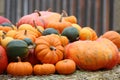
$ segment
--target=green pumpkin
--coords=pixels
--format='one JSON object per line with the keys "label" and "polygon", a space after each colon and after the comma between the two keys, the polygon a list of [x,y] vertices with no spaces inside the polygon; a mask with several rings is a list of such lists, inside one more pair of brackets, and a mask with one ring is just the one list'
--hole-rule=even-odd
{"label": "green pumpkin", "polygon": [[33,43],[31,39],[29,38],[24,38],[23,41],[24,41],[29,45],[27,46],[32,45],[33,45]]}
{"label": "green pumpkin", "polygon": [[71,26],[66,28],[62,31],[61,35],[64,36],[66,36],[69,40],[71,42],[77,41],[79,38],[79,34],[78,30],[74,27]]}
{"label": "green pumpkin", "polygon": [[0,24],[1,26],[6,27],[12,27],[10,28],[14,29],[13,24],[8,22],[3,22],[5,23]]}
{"label": "green pumpkin", "polygon": [[16,58],[17,56],[21,57],[25,57],[28,53],[29,49],[28,50],[28,46],[26,42],[22,40],[16,40],[18,39],[14,40],[13,40],[8,43],[6,49],[8,57],[12,58]]}
{"label": "green pumpkin", "polygon": [[56,29],[52,28],[46,28],[42,33],[42,35],[46,35],[53,34],[59,34],[59,33]]}
{"label": "green pumpkin", "polygon": [[29,38],[24,38],[23,41],[25,41],[27,44],[29,49],[30,48],[35,48],[36,44],[35,46],[35,42],[34,44],[33,41]]}

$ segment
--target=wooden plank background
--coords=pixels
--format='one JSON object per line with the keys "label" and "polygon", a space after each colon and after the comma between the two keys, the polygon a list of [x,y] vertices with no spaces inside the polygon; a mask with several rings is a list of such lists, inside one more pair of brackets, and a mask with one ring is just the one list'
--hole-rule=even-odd
{"label": "wooden plank background", "polygon": [[96,31],[98,35],[100,35],[105,32],[112,29],[113,27],[113,18],[114,0],[5,0],[5,17],[9,18],[13,23],[15,23],[23,16],[33,12],[35,9],[40,10],[47,10],[49,8],[53,9],[51,10],[57,12],[62,12],[60,11],[65,10],[68,14],[69,15],[74,15],[76,16],[78,20],[78,24],[83,27],[88,26],[92,27]]}

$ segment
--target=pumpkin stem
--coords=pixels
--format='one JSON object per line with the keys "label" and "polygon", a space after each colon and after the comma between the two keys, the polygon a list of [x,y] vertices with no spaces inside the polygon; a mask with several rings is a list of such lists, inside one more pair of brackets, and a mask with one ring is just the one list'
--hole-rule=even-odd
{"label": "pumpkin stem", "polygon": [[34,49],[36,45],[34,43],[30,45],[29,44],[28,49]]}
{"label": "pumpkin stem", "polygon": [[64,10],[61,11],[63,12],[65,17],[68,17],[68,15],[66,11]]}
{"label": "pumpkin stem", "polygon": [[21,58],[18,56],[17,55],[18,62],[21,62]]}
{"label": "pumpkin stem", "polygon": [[34,27],[37,28],[37,26],[35,22],[35,20],[33,20]]}
{"label": "pumpkin stem", "polygon": [[13,31],[14,29],[13,25],[12,24],[11,27]]}
{"label": "pumpkin stem", "polygon": [[41,15],[40,13],[39,10],[34,10],[34,12],[36,12],[40,17]]}
{"label": "pumpkin stem", "polygon": [[59,22],[63,22],[62,21],[64,14],[62,11],[61,16],[59,20]]}
{"label": "pumpkin stem", "polygon": [[6,32],[4,31],[1,32],[5,35],[6,35]]}
{"label": "pumpkin stem", "polygon": [[5,39],[5,35],[2,35],[2,39]]}
{"label": "pumpkin stem", "polygon": [[35,20],[33,20],[34,25],[37,30],[41,33],[44,33],[38,28],[37,27],[37,26],[35,22]]}
{"label": "pumpkin stem", "polygon": [[52,8],[48,8],[47,11],[50,12],[52,11]]}
{"label": "pumpkin stem", "polygon": [[50,50],[52,50],[56,51],[56,48],[54,46],[50,46]]}
{"label": "pumpkin stem", "polygon": [[27,30],[25,30],[24,35],[27,35]]}

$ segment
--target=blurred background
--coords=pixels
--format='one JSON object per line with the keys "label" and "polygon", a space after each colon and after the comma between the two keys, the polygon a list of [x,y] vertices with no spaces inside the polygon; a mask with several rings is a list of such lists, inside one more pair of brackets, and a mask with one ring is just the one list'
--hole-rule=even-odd
{"label": "blurred background", "polygon": [[86,26],[92,27],[99,35],[109,30],[114,30],[120,32],[120,21],[119,23],[120,17],[120,10],[119,3],[120,5],[120,0],[0,0],[0,15],[5,17],[9,19],[14,24],[23,16],[31,13],[35,11],[33,10],[37,10],[35,9],[42,11],[42,10],[44,11],[50,8],[52,9],[52,11],[61,13],[63,9],[64,10],[68,13],[68,15],[72,15],[76,16],[78,20],[78,24],[83,27]]}

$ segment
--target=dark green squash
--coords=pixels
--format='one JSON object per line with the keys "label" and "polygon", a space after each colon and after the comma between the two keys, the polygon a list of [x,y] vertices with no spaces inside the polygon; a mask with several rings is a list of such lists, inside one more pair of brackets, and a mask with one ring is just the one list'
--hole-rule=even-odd
{"label": "dark green squash", "polygon": [[30,48],[35,48],[36,44],[35,46],[35,42],[34,44],[33,41],[29,38],[24,38],[23,41],[25,41],[27,44],[29,49]]}
{"label": "dark green squash", "polygon": [[19,40],[15,39],[17,40],[13,40],[8,43],[6,48],[7,54],[9,58],[16,58],[17,56],[21,57],[25,57],[28,53],[29,49],[28,50],[28,46],[26,42],[22,40]]}
{"label": "dark green squash", "polygon": [[77,41],[79,38],[79,34],[78,30],[74,27],[71,26],[66,28],[62,31],[61,35],[64,36],[66,36],[69,40],[71,42]]}
{"label": "dark green squash", "polygon": [[46,28],[42,33],[42,35],[46,35],[53,34],[59,34],[59,33],[56,29],[52,28]]}
{"label": "dark green squash", "polygon": [[6,27],[12,27],[10,28],[14,29],[13,24],[8,22],[3,22],[5,23],[0,24],[1,26]]}

